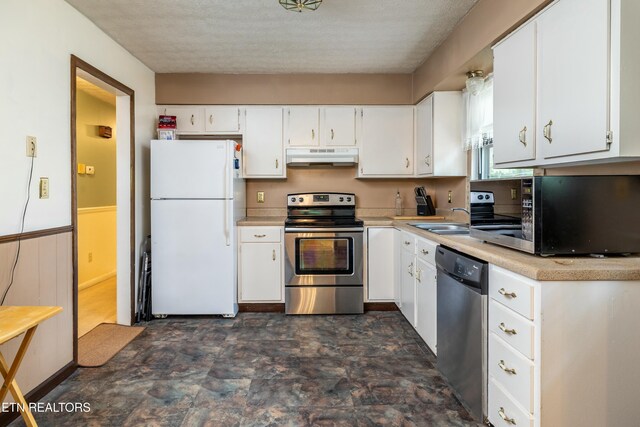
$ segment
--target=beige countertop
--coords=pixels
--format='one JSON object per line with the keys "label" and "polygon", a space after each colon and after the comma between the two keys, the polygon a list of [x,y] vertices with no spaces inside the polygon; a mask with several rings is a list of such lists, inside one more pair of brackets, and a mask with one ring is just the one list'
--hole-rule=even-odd
{"label": "beige countertop", "polygon": [[573,281],[640,280],[640,256],[596,258],[584,257],[541,257],[481,241],[468,236],[456,235],[445,236],[432,233],[412,227],[405,221],[393,221],[394,227],[423,237],[516,273],[540,281]]}
{"label": "beige countertop", "polygon": [[[400,221],[387,217],[361,217],[364,221],[366,226],[391,226],[417,235],[480,259],[535,280],[544,281],[571,281],[640,280],[640,256],[620,257],[614,256],[600,259],[587,257],[546,257],[535,256],[522,252],[477,240],[468,236],[458,235],[442,236],[407,225],[416,221]],[[238,226],[284,226],[285,216],[266,216],[264,217],[247,217],[237,222]],[[434,222],[447,222],[440,220]],[[429,221],[426,219],[419,222]]]}
{"label": "beige countertop", "polygon": [[236,222],[238,226],[283,226],[286,218],[285,216],[254,216],[250,217],[246,217]]}

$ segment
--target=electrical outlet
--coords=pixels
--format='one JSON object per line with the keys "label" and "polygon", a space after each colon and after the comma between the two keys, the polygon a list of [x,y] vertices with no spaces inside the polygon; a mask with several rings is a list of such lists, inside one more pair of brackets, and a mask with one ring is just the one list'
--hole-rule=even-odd
{"label": "electrical outlet", "polygon": [[88,262],[92,262],[93,258],[93,256],[92,252],[89,252],[88,255]]}
{"label": "electrical outlet", "polygon": [[42,199],[48,199],[49,197],[49,179],[46,177],[42,177],[40,178],[39,191],[39,198]]}
{"label": "electrical outlet", "polygon": [[448,193],[448,203],[452,203],[452,191],[449,190]]}
{"label": "electrical outlet", "polygon": [[257,202],[260,203],[264,203],[265,201],[265,192],[263,191],[258,191],[257,194]]}
{"label": "electrical outlet", "polygon": [[26,139],[26,156],[29,157],[37,157],[37,138],[34,136],[27,136]]}
{"label": "electrical outlet", "polygon": [[517,196],[517,188],[511,188],[511,198],[512,200],[516,200]]}

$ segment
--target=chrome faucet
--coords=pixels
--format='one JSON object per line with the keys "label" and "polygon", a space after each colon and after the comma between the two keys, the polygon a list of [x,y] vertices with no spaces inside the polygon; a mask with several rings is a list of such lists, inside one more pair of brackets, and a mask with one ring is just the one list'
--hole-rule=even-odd
{"label": "chrome faucet", "polygon": [[454,208],[452,208],[451,211],[462,211],[468,214],[469,216],[470,214],[470,213],[466,208],[456,207]]}

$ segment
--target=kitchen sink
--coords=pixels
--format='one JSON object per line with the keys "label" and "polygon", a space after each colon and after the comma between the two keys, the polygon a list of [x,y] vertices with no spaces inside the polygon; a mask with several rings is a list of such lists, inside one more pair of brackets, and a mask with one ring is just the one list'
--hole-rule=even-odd
{"label": "kitchen sink", "polygon": [[462,235],[469,234],[469,229],[468,225],[464,224],[440,223],[411,223],[408,225],[427,231],[437,234],[444,235]]}

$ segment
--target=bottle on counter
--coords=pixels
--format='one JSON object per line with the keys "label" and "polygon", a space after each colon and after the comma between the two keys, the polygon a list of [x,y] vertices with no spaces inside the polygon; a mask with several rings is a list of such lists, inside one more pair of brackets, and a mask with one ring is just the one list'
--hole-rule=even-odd
{"label": "bottle on counter", "polygon": [[395,199],[395,215],[397,216],[401,216],[402,214],[402,199],[398,189]]}

